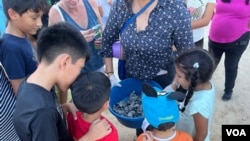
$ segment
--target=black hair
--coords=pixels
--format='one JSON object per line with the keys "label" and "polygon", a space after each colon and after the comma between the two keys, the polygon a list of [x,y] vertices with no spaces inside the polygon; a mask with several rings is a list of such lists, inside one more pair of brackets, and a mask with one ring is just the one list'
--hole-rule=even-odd
{"label": "black hair", "polygon": [[203,83],[204,83],[210,80],[214,71],[215,67],[214,59],[212,55],[207,51],[205,49],[195,48],[193,49],[191,49],[183,53],[178,57],[176,58],[175,63],[176,67],[182,72],[185,74],[185,78],[186,80],[190,80],[190,84],[187,91],[187,95],[184,102],[184,108],[179,110],[181,110],[183,113],[185,110],[185,108],[191,98],[193,94],[193,92],[198,84]]}
{"label": "black hair", "polygon": [[4,12],[8,20],[10,19],[9,14],[8,16],[8,11],[9,9],[13,9],[15,11],[19,14],[21,15],[29,10],[30,10],[37,13],[41,11],[45,12],[48,11],[49,7],[48,1],[46,0],[2,0],[2,1]]}
{"label": "black hair", "polygon": [[92,114],[100,110],[104,103],[108,101],[109,100],[111,85],[109,78],[103,73],[99,72],[87,72],[79,75],[77,79],[75,81],[71,86],[71,90],[73,102],[78,109],[82,112],[85,113]]}
{"label": "black hair", "polygon": [[155,130],[164,131],[168,130],[175,126],[175,123],[173,122],[169,122],[167,123],[163,123],[158,126],[158,128],[156,128],[151,125],[149,125],[146,129],[147,131],[151,131]]}
{"label": "black hair", "polygon": [[51,64],[58,55],[65,53],[69,54],[72,58],[72,63],[75,63],[78,59],[83,58],[85,58],[85,63],[88,59],[90,54],[87,42],[86,41],[82,35],[79,30],[78,30],[67,22],[61,22],[46,28],[39,33],[37,43],[37,50],[38,60],[40,63],[43,59],[49,64]]}
{"label": "black hair", "polygon": [[[232,1],[230,0],[221,0],[222,2],[229,3]],[[248,5],[250,1],[250,0],[245,0],[245,4]]]}

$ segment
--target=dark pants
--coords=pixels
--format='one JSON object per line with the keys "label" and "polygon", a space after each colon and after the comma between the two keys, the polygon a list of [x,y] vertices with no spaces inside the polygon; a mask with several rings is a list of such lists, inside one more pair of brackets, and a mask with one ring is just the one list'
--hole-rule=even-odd
{"label": "dark pants", "polygon": [[237,76],[238,66],[240,59],[243,53],[247,47],[249,42],[250,36],[250,32],[248,32],[243,35],[237,40],[231,43],[217,43],[210,40],[209,41],[208,45],[209,47],[209,53],[210,51],[213,55],[215,59],[216,66],[218,65],[220,61],[223,54],[224,52],[225,54],[225,59],[224,63],[225,69],[225,87],[224,92],[226,93],[230,93],[232,92],[235,85],[235,81]]}
{"label": "dark pants", "polygon": [[203,42],[204,39],[202,37],[202,39],[196,42],[195,43],[195,47],[202,48],[203,48],[204,40]]}

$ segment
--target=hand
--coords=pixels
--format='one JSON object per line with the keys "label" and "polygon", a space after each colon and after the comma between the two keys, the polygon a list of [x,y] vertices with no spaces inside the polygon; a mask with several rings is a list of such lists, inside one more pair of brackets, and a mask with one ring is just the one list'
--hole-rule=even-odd
{"label": "hand", "polygon": [[91,29],[86,30],[80,31],[86,40],[88,42],[89,42],[93,41],[94,37],[94,35],[97,33]]}
{"label": "hand", "polygon": [[102,37],[99,38],[94,41],[94,43],[96,48],[99,49],[101,48],[102,41]]}
{"label": "hand", "polygon": [[153,141],[153,139],[151,135],[153,133],[146,131],[148,132],[143,133],[143,137],[144,136],[142,141]]}
{"label": "hand", "polygon": [[110,125],[107,121],[108,120],[102,119],[103,120],[97,119],[99,120],[94,121],[91,125],[89,129],[89,130],[85,136],[89,137],[88,138],[88,140],[98,140],[106,136],[112,132],[112,129]]}
{"label": "hand", "polygon": [[61,105],[63,111],[66,116],[68,112],[71,112],[74,118],[74,120],[77,120],[77,117],[76,112],[79,111],[73,103],[65,103]]}
{"label": "hand", "polygon": [[114,86],[122,87],[121,86],[121,85],[116,78],[114,74],[112,74],[109,79],[110,79],[111,83],[112,88]]}

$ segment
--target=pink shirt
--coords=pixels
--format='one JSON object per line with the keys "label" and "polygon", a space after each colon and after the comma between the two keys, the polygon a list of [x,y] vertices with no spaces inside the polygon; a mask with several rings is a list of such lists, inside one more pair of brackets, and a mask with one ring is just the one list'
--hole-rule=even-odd
{"label": "pink shirt", "polygon": [[217,0],[216,11],[216,13],[213,18],[211,24],[209,36],[210,40],[220,43],[229,43],[234,41],[238,39],[245,33],[250,30],[249,26],[250,20],[250,4],[246,5],[244,0],[233,0],[229,3],[228,3],[221,2],[221,0]]}

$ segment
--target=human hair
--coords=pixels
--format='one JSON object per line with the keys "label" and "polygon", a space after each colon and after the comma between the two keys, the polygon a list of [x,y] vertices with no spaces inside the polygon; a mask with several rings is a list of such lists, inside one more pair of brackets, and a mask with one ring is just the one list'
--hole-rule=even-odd
{"label": "human hair", "polygon": [[72,63],[75,63],[78,59],[83,58],[85,58],[85,62],[88,60],[90,53],[87,42],[86,41],[82,35],[79,30],[78,30],[68,23],[66,22],[61,22],[46,28],[41,31],[40,32],[38,36],[37,45],[37,52],[38,60],[40,63],[42,59],[43,60],[49,64],[51,64],[55,59],[58,56],[65,53],[70,55],[72,58]]}
{"label": "human hair", "polygon": [[191,49],[185,52],[178,57],[176,58],[175,63],[176,66],[180,71],[184,73],[185,77],[186,80],[190,81],[190,84],[188,88],[186,97],[184,101],[184,107],[181,109],[180,109],[183,113],[185,110],[185,108],[191,98],[193,94],[193,92],[198,84],[204,83],[210,80],[214,71],[215,67],[214,59],[213,58],[209,52],[204,49],[196,48],[192,49]]}
{"label": "human hair", "polygon": [[92,114],[100,110],[104,103],[108,101],[109,100],[111,85],[109,78],[103,73],[99,72],[87,72],[79,75],[79,76],[76,80],[71,86],[71,90],[73,102],[78,109],[82,112],[85,113]]}
{"label": "human hair", "polygon": [[166,131],[170,129],[175,126],[175,123],[173,122],[169,122],[167,123],[163,123],[158,126],[158,128],[153,127],[155,126],[150,125],[145,129],[148,131],[156,130],[161,131]]}
{"label": "human hair", "polygon": [[[221,0],[222,2],[229,3],[232,1],[230,0]],[[250,1],[250,0],[245,0],[245,4],[248,5]]]}
{"label": "human hair", "polygon": [[8,20],[10,20],[10,18],[8,14],[8,10],[11,9],[12,9],[17,12],[17,13],[21,15],[29,10],[37,13],[41,11],[45,12],[48,11],[49,7],[48,1],[46,0],[2,0],[2,1],[4,12]]}

